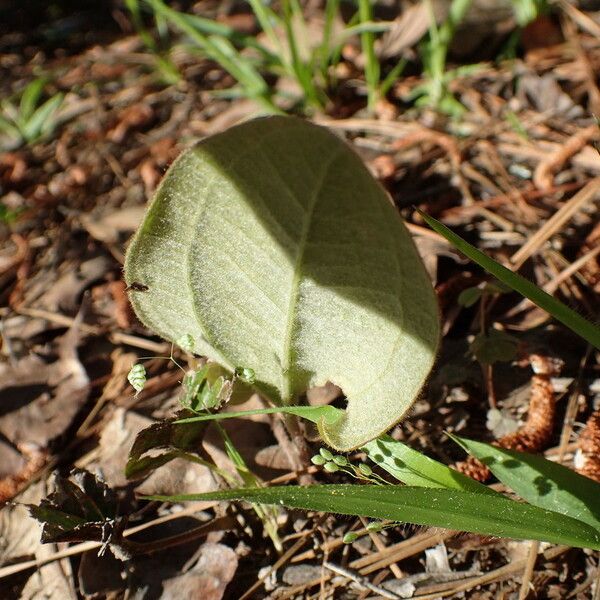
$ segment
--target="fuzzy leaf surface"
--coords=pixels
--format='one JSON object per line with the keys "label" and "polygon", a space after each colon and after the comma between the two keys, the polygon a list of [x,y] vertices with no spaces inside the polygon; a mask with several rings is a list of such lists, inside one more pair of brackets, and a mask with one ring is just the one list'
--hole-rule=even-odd
{"label": "fuzzy leaf surface", "polygon": [[412,405],[434,361],[439,335],[439,316],[433,289],[410,235],[384,192],[349,146],[326,129],[291,117],[271,117],[247,122],[203,141],[180,156],[167,173],[128,252],[125,269],[133,305],[142,322],[172,342],[189,333],[197,341],[196,352],[208,356],[232,371],[238,364],[255,370],[257,388],[278,405],[293,404],[309,387],[331,381],[341,387],[348,399],[348,407],[336,424],[321,422],[320,429],[325,441],[338,449],[354,449],[393,426]]}

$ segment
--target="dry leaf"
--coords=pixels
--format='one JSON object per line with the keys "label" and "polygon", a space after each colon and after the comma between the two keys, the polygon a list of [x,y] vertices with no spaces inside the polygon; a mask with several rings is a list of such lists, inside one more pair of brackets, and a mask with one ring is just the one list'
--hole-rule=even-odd
{"label": "dry leaf", "polygon": [[16,446],[20,444],[33,444],[41,448],[46,447],[48,442],[64,432],[86,401],[89,390],[89,379],[85,370],[78,357],[76,348],[80,337],[75,327],[60,338],[58,345],[58,360],[48,365],[35,356],[26,357],[17,363],[14,367],[9,364],[0,364],[0,393],[3,398],[2,412],[0,416],[0,432]]}

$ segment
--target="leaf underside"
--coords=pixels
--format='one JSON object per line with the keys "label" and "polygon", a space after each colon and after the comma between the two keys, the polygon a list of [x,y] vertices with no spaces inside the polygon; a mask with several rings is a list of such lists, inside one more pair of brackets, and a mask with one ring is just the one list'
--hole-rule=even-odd
{"label": "leaf underside", "polygon": [[439,335],[439,316],[433,289],[409,234],[384,192],[349,146],[326,129],[289,117],[271,117],[248,122],[205,140],[182,154],[167,172],[128,251],[124,272],[128,284],[141,283],[130,292],[135,311],[146,325],[173,342],[190,333],[196,341],[196,351],[231,369],[237,366],[251,367],[256,373],[256,388],[277,404],[291,404],[310,387],[330,381],[341,387],[349,402],[339,422],[319,424],[324,441],[339,449],[354,449],[385,431],[398,421],[414,401],[434,361]]}

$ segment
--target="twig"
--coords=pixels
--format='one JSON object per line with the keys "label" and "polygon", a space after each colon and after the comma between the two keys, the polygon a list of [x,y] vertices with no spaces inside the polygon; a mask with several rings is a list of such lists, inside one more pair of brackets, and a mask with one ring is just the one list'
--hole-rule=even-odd
{"label": "twig", "polygon": [[[309,536],[315,532],[316,528],[307,530],[306,530],[303,537],[301,538],[285,552],[278,559],[267,572],[263,573],[253,585],[241,595],[239,600],[244,600],[251,597],[254,593],[257,590],[262,586],[264,582],[270,575],[284,564],[289,561],[294,554],[307,543]],[[321,522],[323,521],[325,517],[321,517]]]}
{"label": "twig", "polygon": [[[81,554],[102,547],[104,543],[100,542],[91,541],[77,544],[58,552],[50,557],[45,558],[41,560],[30,560],[0,568],[0,580],[23,571],[33,568],[38,569],[45,565],[61,559]],[[143,524],[127,529],[122,536],[127,537],[144,530],[158,525],[168,521],[195,514],[200,511],[217,505],[219,502],[203,502],[198,503],[194,506],[177,513],[158,518],[148,523]]]}
{"label": "twig", "polygon": [[337,574],[347,578],[355,582],[360,588],[367,589],[380,595],[381,597],[393,600],[397,600],[401,597],[381,587],[375,585],[351,571],[327,561],[322,564],[326,568]]}
{"label": "twig", "polygon": [[529,550],[526,564],[523,575],[521,586],[519,593],[519,600],[525,600],[529,594],[533,589],[532,578],[540,546],[540,541],[531,541],[529,545]]}
{"label": "twig", "polygon": [[597,124],[593,124],[579,131],[564,142],[557,151],[541,161],[537,166],[534,173],[533,178],[534,183],[539,189],[546,190],[552,187],[554,173],[560,169],[566,161],[585,147],[593,138],[597,137],[600,131]]}
{"label": "twig", "polygon": [[532,255],[579,210],[587,203],[595,198],[600,189],[600,176],[590,180],[586,186],[577,193],[556,212],[510,259],[514,269],[517,269]]}
{"label": "twig", "polygon": [[[109,339],[116,344],[125,344],[159,354],[163,354],[169,351],[169,345],[162,343],[157,343],[147,339],[117,331],[112,331],[108,332]],[[73,325],[75,319],[62,314],[35,308],[19,307],[15,312],[35,318],[40,318],[62,326],[69,327]],[[105,334],[102,328],[84,323],[79,324],[80,330],[87,334],[99,336]]]}

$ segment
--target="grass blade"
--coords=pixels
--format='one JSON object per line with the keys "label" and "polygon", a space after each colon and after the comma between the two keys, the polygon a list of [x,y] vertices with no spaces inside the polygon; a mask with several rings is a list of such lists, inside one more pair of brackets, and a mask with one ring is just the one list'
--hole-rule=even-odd
{"label": "grass blade", "polygon": [[419,210],[420,214],[430,227],[445,238],[456,248],[492,275],[533,302],[595,347],[600,350],[600,329],[582,316],[523,277],[500,264],[464,240],[440,222]]}
{"label": "grass blade", "polygon": [[23,91],[20,101],[19,114],[21,120],[21,124],[25,124],[33,114],[40,98],[44,87],[47,82],[47,78],[40,77],[28,84]]}
{"label": "grass blade", "polygon": [[41,136],[50,133],[54,128],[56,123],[53,118],[54,114],[58,109],[62,103],[64,97],[62,93],[58,93],[49,99],[37,109],[23,126],[22,131],[23,136],[28,142],[32,142],[36,140]]}
{"label": "grass blade", "polygon": [[308,487],[294,486],[242,489],[177,496],[151,496],[152,500],[176,502],[187,501],[214,501],[237,500],[283,505],[293,508],[362,516],[472,532],[481,534],[520,539],[532,539],[578,547],[600,549],[600,532],[587,524],[572,518],[526,504],[517,502],[500,495],[486,495],[465,491],[397,486],[343,485],[314,485]]}
{"label": "grass blade", "polygon": [[317,424],[323,422],[332,423],[342,416],[342,411],[333,407],[328,405],[317,407],[301,406],[271,407],[273,408],[258,409],[246,411],[213,413],[211,414],[205,414],[176,421],[176,423],[190,423],[203,421],[220,420],[232,418],[263,414],[276,414],[278,413],[294,415],[305,419]]}
{"label": "grass blade", "polygon": [[456,436],[450,436],[470,454],[483,462],[501,482],[509,487],[524,499],[533,505],[563,514],[584,522],[600,530],[600,484],[561,465],[548,460],[541,456],[504,449]]}
{"label": "grass blade", "polygon": [[[367,85],[368,99],[368,110],[373,113],[378,97],[378,87],[380,75],[380,67],[378,59],[375,52],[375,37],[373,31],[364,31],[361,35],[361,43],[362,49],[365,59],[365,80]],[[371,0],[358,0],[359,12],[359,19],[361,24],[370,23],[372,20],[372,5]]]}
{"label": "grass blade", "polygon": [[273,103],[270,97],[269,87],[263,78],[250,62],[238,52],[227,38],[216,36],[207,36],[203,34],[194,26],[194,22],[189,20],[186,15],[170,8],[160,0],[148,0],[155,13],[165,18],[173,25],[190,37],[196,45],[200,48],[213,60],[232,75],[245,89],[247,95],[256,100],[270,113],[279,112]]}
{"label": "grass blade", "polygon": [[454,489],[487,494],[496,494],[496,492],[471,478],[447,466],[424,455],[408,446],[385,435],[366,444],[362,449],[372,461],[403,483],[407,485],[421,487]]}

